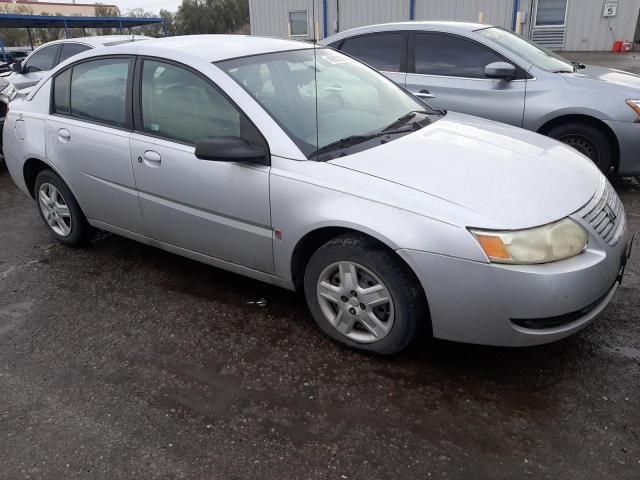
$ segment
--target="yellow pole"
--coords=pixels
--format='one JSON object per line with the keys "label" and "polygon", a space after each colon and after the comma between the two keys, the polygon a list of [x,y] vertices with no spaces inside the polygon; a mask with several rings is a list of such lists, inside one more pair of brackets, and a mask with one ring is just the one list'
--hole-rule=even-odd
{"label": "yellow pole", "polygon": [[288,29],[288,37],[290,40],[291,36],[291,24],[290,21],[287,25]]}
{"label": "yellow pole", "polygon": [[319,21],[316,21],[315,24],[315,36],[314,40],[316,40],[316,41],[320,39],[320,32]]}
{"label": "yellow pole", "polygon": [[484,23],[484,13],[482,10],[479,14],[479,20],[478,18],[479,23]]}
{"label": "yellow pole", "polygon": [[517,34],[521,34],[522,32],[522,12],[520,11],[517,12],[516,21],[516,32]]}

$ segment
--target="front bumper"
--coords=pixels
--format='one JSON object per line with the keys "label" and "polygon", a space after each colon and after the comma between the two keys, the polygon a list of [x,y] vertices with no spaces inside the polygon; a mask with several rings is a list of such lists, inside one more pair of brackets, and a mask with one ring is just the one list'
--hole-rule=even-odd
{"label": "front bumper", "polygon": [[[461,342],[501,346],[529,346],[552,342],[573,334],[588,325],[609,303],[619,284],[622,269],[628,253],[627,232],[613,248],[590,231],[589,247],[582,254],[562,261],[539,265],[504,265],[478,262],[412,250],[398,250],[399,255],[410,265],[422,284],[428,300],[434,337]],[[547,327],[541,324],[543,319],[557,319],[562,316],[568,321],[555,323]],[[521,319],[529,320],[536,328],[526,328]]]}
{"label": "front bumper", "polygon": [[640,123],[636,122],[608,121],[604,121],[612,130],[617,138],[620,151],[618,173],[622,175],[640,175],[640,143]]}

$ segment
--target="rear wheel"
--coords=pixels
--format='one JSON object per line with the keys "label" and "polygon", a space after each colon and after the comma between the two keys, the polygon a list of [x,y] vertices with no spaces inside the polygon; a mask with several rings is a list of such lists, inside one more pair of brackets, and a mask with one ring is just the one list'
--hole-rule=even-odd
{"label": "rear wheel", "polygon": [[60,177],[51,170],[45,169],[40,172],[35,179],[34,196],[38,205],[41,217],[53,235],[62,243],[69,246],[77,246],[85,243],[91,239],[92,230],[71,191]]}
{"label": "rear wheel", "polygon": [[327,335],[341,343],[356,349],[383,354],[393,354],[403,349],[415,338],[421,326],[428,322],[426,303],[421,289],[413,273],[390,251],[383,246],[365,237],[347,235],[331,240],[314,253],[306,269],[304,282],[306,300],[317,324]]}
{"label": "rear wheel", "polygon": [[584,123],[567,123],[553,127],[546,132],[547,136],[554,138],[572,147],[593,161],[600,170],[604,173],[609,173],[613,164],[613,148],[610,140],[606,134],[600,129],[592,125]]}

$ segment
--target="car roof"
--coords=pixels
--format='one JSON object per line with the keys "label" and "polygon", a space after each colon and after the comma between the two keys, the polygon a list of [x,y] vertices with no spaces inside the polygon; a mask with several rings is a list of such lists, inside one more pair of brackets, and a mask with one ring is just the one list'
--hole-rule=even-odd
{"label": "car roof", "polygon": [[77,43],[81,43],[95,47],[101,46],[114,45],[123,42],[143,40],[151,39],[150,37],[139,35],[106,35],[102,36],[93,36],[70,38],[52,41],[41,46],[60,43],[68,43],[72,42]]}
{"label": "car roof", "polygon": [[118,46],[118,51],[122,52],[131,49],[132,53],[143,54],[156,54],[162,51],[178,52],[186,56],[195,57],[209,62],[213,62],[246,56],[284,51],[308,49],[314,48],[311,43],[273,38],[239,35],[208,34],[204,35],[196,35],[165,37],[153,39],[131,45],[126,44]]}
{"label": "car roof", "polygon": [[353,28],[323,39],[319,43],[323,45],[327,45],[348,37],[370,33],[389,31],[416,30],[437,31],[452,33],[466,33],[485,28],[491,27],[494,25],[468,22],[442,21],[410,21],[406,22],[400,22],[379,24]]}

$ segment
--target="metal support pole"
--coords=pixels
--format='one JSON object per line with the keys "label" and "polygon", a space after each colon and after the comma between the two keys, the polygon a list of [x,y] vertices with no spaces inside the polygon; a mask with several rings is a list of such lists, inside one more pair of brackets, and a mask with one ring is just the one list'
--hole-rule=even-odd
{"label": "metal support pole", "polygon": [[86,32],[86,28],[84,27],[82,28],[83,32],[83,36],[87,37],[85,36],[87,36]]}
{"label": "metal support pole", "polygon": [[123,27],[121,19],[119,22],[119,33],[122,34],[123,32]]}
{"label": "metal support pole", "polygon": [[4,45],[3,41],[0,38],[0,46],[2,54],[3,60],[6,63],[8,63],[8,61]]}
{"label": "metal support pole", "polygon": [[410,6],[409,4],[410,9],[409,14],[410,20],[415,20],[415,0],[410,0]]}
{"label": "metal support pole", "polygon": [[31,49],[32,51],[34,50],[33,41],[32,37],[31,30],[30,28],[27,28],[28,35]]}
{"label": "metal support pole", "polygon": [[323,0],[322,10],[323,14],[323,38],[326,38],[328,35],[328,9],[327,0]]}
{"label": "metal support pole", "polygon": [[68,38],[68,31],[67,22],[68,21],[64,20],[64,24],[65,38]]}
{"label": "metal support pole", "polygon": [[519,7],[519,0],[513,0],[513,4],[512,23],[512,31],[516,32],[517,26],[517,19]]}
{"label": "metal support pole", "polygon": [[167,28],[167,21],[165,18],[163,22],[163,26],[164,36],[166,37],[168,35]]}

